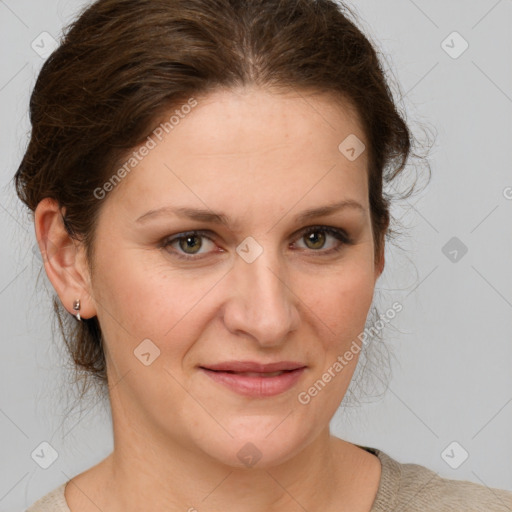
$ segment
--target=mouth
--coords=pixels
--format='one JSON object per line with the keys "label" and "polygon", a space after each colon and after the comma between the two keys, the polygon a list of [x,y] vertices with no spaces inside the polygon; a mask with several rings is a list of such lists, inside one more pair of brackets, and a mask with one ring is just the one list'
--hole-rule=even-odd
{"label": "mouth", "polygon": [[275,377],[287,373],[295,371],[296,370],[286,370],[271,372],[238,372],[232,371],[212,370],[208,368],[200,367],[205,370],[212,371],[218,373],[222,373],[238,375],[250,377],[264,377],[262,378]]}
{"label": "mouth", "polygon": [[306,365],[300,362],[292,361],[282,361],[271,363],[262,363],[251,361],[227,361],[222,363],[210,364],[207,366],[201,366],[201,368],[214,371],[219,371],[233,373],[240,373],[269,374],[296,370],[305,367]]}
{"label": "mouth", "polygon": [[199,367],[207,376],[215,382],[241,395],[257,398],[269,397],[283,393],[295,386],[303,373],[306,369],[306,366],[298,366],[291,369],[284,369],[272,371],[237,371],[230,369],[216,369],[204,367]]}

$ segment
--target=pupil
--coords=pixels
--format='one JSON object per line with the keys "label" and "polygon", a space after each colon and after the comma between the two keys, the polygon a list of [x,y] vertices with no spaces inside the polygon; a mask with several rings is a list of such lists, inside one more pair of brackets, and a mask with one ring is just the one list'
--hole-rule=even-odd
{"label": "pupil", "polygon": [[[186,246],[184,249],[182,246],[182,250],[183,248],[186,252],[189,249],[193,249],[194,247],[194,244],[192,244],[190,244],[190,240],[194,240],[194,239],[198,240],[199,238],[200,237],[193,235],[195,236],[189,236],[183,239],[186,241]],[[200,248],[201,247],[201,243],[197,244],[195,244],[197,246],[196,248]]]}
{"label": "pupil", "polygon": [[308,235],[308,240],[313,242],[314,245],[315,243],[315,239],[317,243],[319,239],[320,241],[320,246],[324,245],[323,244],[323,235],[320,235],[320,237],[316,236],[315,233],[320,233],[318,232],[313,232]]}

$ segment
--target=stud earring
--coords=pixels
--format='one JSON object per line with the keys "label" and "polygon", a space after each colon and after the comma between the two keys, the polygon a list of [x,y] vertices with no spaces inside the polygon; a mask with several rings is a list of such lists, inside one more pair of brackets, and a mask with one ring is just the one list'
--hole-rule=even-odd
{"label": "stud earring", "polygon": [[80,309],[80,300],[78,299],[79,300],[75,300],[73,304],[73,308],[76,312],[77,311],[76,315],[75,315],[78,321],[82,320],[81,319],[79,311]]}

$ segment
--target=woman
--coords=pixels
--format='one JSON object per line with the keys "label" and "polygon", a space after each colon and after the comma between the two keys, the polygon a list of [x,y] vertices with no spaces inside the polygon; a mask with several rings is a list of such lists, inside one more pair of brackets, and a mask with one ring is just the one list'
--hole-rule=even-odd
{"label": "woman", "polygon": [[373,47],[349,18],[349,11],[329,0],[255,0],[100,0],[83,12],[41,70],[31,100],[32,138],[15,178],[19,196],[34,213],[35,228],[47,274],[57,294],[56,309],[76,363],[108,389],[114,429],[114,451],[103,461],[41,498],[28,511],[214,510],[265,511],[512,510],[512,493],[469,482],[443,479],[426,467],[399,463],[378,449],[351,444],[330,434],[329,423],[347,391],[363,346],[362,334],[376,283],[384,268],[384,240],[390,224],[389,204],[382,187],[402,172],[411,150],[411,136],[393,101]]}

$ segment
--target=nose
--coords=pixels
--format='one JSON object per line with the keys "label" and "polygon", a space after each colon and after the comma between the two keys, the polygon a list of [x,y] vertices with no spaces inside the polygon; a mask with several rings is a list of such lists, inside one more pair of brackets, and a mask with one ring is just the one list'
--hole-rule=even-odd
{"label": "nose", "polygon": [[298,307],[300,302],[293,290],[284,264],[275,253],[265,247],[263,251],[251,264],[240,257],[235,258],[234,266],[228,276],[227,288],[231,291],[224,310],[224,321],[226,326],[232,333],[237,335],[244,334],[253,338],[262,346],[269,347],[275,347],[284,343],[291,332],[297,329],[300,319]]}

